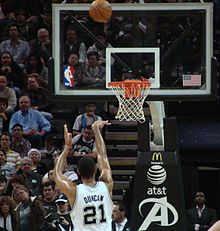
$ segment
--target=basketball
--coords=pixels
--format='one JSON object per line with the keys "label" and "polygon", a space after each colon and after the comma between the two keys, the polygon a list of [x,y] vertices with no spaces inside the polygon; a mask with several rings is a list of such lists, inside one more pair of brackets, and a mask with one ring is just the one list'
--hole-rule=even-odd
{"label": "basketball", "polygon": [[105,22],[111,17],[112,13],[112,8],[109,2],[105,0],[96,0],[90,5],[89,10],[89,14],[92,19],[97,22],[101,22],[99,23]]}

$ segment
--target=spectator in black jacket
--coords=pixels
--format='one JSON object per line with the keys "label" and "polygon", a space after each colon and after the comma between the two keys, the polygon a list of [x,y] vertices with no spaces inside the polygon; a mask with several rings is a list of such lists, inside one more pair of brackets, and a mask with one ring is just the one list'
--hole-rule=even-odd
{"label": "spectator in black jacket", "polygon": [[188,231],[207,231],[217,220],[217,214],[215,209],[209,208],[205,205],[206,201],[205,195],[203,192],[199,191],[197,191],[195,195],[195,200],[194,198],[195,204],[195,206],[187,210],[187,217]]}

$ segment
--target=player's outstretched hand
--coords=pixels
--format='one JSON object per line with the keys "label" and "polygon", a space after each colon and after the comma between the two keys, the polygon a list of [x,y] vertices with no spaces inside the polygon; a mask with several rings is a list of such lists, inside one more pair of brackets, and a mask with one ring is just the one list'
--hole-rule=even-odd
{"label": "player's outstretched hand", "polygon": [[93,131],[97,129],[101,130],[104,126],[107,126],[112,124],[107,121],[109,120],[101,121],[103,120],[98,120],[96,121],[92,124],[92,127]]}
{"label": "player's outstretched hand", "polygon": [[72,134],[68,132],[68,129],[66,123],[64,126],[64,133],[65,145],[69,147],[67,148],[72,148]]}

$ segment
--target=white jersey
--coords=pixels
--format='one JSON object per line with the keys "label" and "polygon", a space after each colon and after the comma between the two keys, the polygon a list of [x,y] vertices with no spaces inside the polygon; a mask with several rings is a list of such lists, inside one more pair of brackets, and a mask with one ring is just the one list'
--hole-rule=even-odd
{"label": "white jersey", "polygon": [[112,231],[111,225],[113,208],[113,203],[107,187],[104,182],[98,181],[94,187],[92,187],[82,184],[77,185],[76,194],[76,199],[73,207],[71,213],[71,217],[74,227],[74,231]]}

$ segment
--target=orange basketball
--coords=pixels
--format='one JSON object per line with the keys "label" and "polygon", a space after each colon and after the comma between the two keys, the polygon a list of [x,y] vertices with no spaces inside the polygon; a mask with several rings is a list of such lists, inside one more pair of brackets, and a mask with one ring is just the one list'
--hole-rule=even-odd
{"label": "orange basketball", "polygon": [[97,22],[105,22],[111,17],[112,13],[112,8],[109,2],[105,0],[96,0],[90,5],[89,10],[89,14],[92,19]]}

